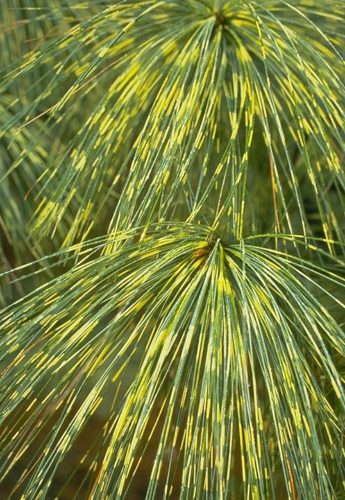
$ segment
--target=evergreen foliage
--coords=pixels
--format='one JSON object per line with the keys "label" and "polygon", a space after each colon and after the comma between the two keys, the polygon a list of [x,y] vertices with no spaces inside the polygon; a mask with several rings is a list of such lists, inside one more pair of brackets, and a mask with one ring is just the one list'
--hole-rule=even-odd
{"label": "evergreen foliage", "polygon": [[[344,418],[345,414],[345,272],[345,170],[344,2],[335,0],[100,0],[89,2],[71,0],[2,0],[0,7],[0,209],[1,309],[0,480],[9,498],[41,499],[59,498],[136,498],[133,487],[136,476],[143,476],[143,498],[220,499],[245,498],[333,499],[345,494]],[[79,439],[87,439],[84,456],[77,455]],[[69,489],[76,477],[81,479],[77,492]],[[96,415],[102,415],[102,426],[92,428]]]}

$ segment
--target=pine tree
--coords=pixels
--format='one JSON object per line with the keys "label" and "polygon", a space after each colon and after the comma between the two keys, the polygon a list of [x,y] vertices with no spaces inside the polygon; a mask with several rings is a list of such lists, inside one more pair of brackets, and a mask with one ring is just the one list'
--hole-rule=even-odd
{"label": "pine tree", "polygon": [[5,498],[46,499],[184,498],[189,499],[341,499],[345,491],[344,420],[345,197],[344,142],[345,105],[344,68],[344,5],[342,0],[130,0],[84,2],[75,0],[2,0],[0,7],[0,50],[2,61],[0,92],[0,213],[1,305],[0,478]]}

